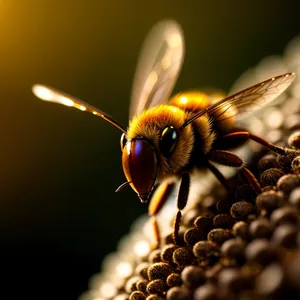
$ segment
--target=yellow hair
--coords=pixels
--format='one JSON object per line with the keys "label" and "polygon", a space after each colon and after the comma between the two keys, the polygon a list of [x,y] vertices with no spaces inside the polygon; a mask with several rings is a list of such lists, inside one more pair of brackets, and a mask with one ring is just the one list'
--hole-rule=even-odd
{"label": "yellow hair", "polygon": [[192,128],[189,124],[180,134],[176,147],[170,158],[165,158],[161,153],[159,147],[159,142],[162,132],[166,127],[171,126],[178,130],[186,119],[186,114],[182,109],[168,105],[159,105],[143,112],[143,113],[131,121],[127,133],[127,138],[132,139],[141,136],[152,142],[158,155],[159,165],[160,166],[158,175],[158,179],[160,180],[171,175],[178,173],[184,166],[188,164],[193,149],[194,139]]}

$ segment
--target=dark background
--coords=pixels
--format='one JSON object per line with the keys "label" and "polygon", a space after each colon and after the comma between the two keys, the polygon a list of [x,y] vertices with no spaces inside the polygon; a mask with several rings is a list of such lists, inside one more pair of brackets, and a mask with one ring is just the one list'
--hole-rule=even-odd
{"label": "dark background", "polygon": [[148,30],[161,18],[174,18],[181,24],[185,33],[187,47],[185,63],[175,90],[207,86],[212,86],[228,90],[241,73],[258,62],[262,58],[271,54],[281,54],[288,41],[300,32],[299,12],[296,6],[286,1],[279,6],[276,1],[252,1],[247,6],[245,1],[135,1],[15,0],[0,0],[0,138],[0,249],[1,299],[16,299],[21,296],[33,299],[75,299],[87,288],[88,278],[99,270],[104,255],[115,249],[117,242],[137,216],[147,211],[147,205],[142,205],[130,189],[115,195],[114,190],[125,179],[122,173],[119,143],[120,132],[108,123],[89,114],[60,106],[39,101],[31,94],[31,85],[37,82],[48,84],[70,93],[106,111],[125,125],[127,120],[132,78],[141,44]]}

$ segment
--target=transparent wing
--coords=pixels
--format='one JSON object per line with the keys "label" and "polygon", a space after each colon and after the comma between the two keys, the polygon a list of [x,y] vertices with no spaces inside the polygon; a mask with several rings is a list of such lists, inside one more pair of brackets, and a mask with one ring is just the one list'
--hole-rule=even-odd
{"label": "transparent wing", "polygon": [[91,113],[102,118],[115,126],[125,133],[127,132],[122,126],[106,113],[92,106],[87,103],[65,93],[48,86],[39,84],[35,84],[32,88],[33,94],[38,98],[42,100],[61,104],[66,106],[73,107],[82,111],[86,111]]}
{"label": "transparent wing", "polygon": [[233,117],[237,115],[241,116],[245,113],[256,110],[262,107],[273,100],[278,96],[292,83],[295,78],[295,73],[286,73],[269,79],[245,89],[230,96],[223,99],[198,113],[197,113],[184,123],[181,127],[182,129],[189,124],[201,116],[205,114],[213,115],[215,120],[223,120],[229,116],[225,113],[230,110],[229,118]]}
{"label": "transparent wing", "polygon": [[243,89],[262,81],[266,78],[270,78],[279,74],[283,74],[289,72],[290,70],[287,65],[284,61],[281,56],[277,55],[273,55],[264,58],[255,66],[245,71],[235,82],[231,88],[229,94],[232,94],[242,90]]}
{"label": "transparent wing", "polygon": [[134,78],[131,98],[130,115],[130,120],[134,116],[140,114],[143,110],[168,101],[181,68],[184,56],[184,39],[182,31],[180,27],[175,21],[169,20],[164,20],[155,25],[146,38],[141,50],[140,56],[136,71]]}

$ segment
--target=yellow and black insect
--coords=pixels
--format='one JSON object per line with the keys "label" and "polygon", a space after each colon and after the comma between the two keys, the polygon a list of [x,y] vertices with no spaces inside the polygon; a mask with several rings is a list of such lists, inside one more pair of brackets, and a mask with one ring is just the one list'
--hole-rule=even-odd
{"label": "yellow and black insect", "polygon": [[178,244],[178,233],[181,216],[181,211],[187,204],[190,182],[190,175],[193,170],[203,168],[209,168],[223,185],[228,188],[225,178],[211,162],[238,168],[243,172],[258,194],[261,188],[252,174],[243,164],[243,160],[229,150],[234,148],[250,139],[259,143],[280,154],[284,154],[286,150],[269,143],[265,140],[246,131],[237,129],[236,122],[245,112],[257,109],[270,102],[283,92],[294,80],[295,73],[287,73],[271,78],[216,102],[212,102],[210,98],[199,92],[188,92],[179,94],[169,99],[181,68],[184,56],[184,38],[180,26],[172,20],[166,20],[159,23],[151,30],[143,45],[133,84],[130,111],[130,123],[127,130],[107,114],[100,110],[84,102],[64,93],[47,86],[38,84],[33,86],[33,93],[40,99],[65,105],[93,113],[111,123],[123,132],[121,139],[122,159],[123,169],[127,180],[118,190],[129,184],[137,194],[142,202],[147,202],[155,185],[161,183],[159,190],[152,199],[149,208],[149,213],[153,218],[154,230],[157,242],[159,242],[159,228],[155,218],[159,212],[174,181],[181,180],[177,201],[177,213],[174,224],[174,241]]}

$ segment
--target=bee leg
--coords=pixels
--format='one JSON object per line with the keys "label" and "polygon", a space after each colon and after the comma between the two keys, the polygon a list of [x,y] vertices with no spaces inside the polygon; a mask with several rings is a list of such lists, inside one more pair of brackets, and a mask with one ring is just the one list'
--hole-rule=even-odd
{"label": "bee leg", "polygon": [[248,181],[258,195],[261,193],[261,188],[259,183],[255,177],[250,170],[243,166],[243,160],[232,152],[223,150],[212,150],[208,155],[209,160],[213,161],[219,164],[231,167],[241,168],[241,170],[246,177]]}
{"label": "bee leg", "polygon": [[168,198],[174,186],[174,182],[164,182],[159,185],[159,186],[155,191],[151,199],[151,201],[148,208],[148,213],[152,218],[152,225],[156,244],[151,247],[155,249],[159,247],[160,243],[160,237],[161,239],[159,227],[156,217],[156,216],[160,211],[164,204]]}
{"label": "bee leg", "polygon": [[249,136],[250,139],[268,148],[278,154],[282,155],[286,153],[286,150],[283,148],[275,145],[258,136],[252,134],[248,132]]}
{"label": "bee leg", "polygon": [[258,181],[254,175],[248,168],[244,167],[241,168],[243,169],[241,169],[244,175],[247,179],[250,184],[256,193],[257,194],[263,193],[262,192],[261,187]]}
{"label": "bee leg", "polygon": [[177,208],[178,210],[176,215],[175,218],[173,226],[173,238],[174,242],[176,245],[180,244],[179,232],[181,219],[182,215],[181,210],[183,210],[185,207],[187,203],[188,199],[190,184],[190,177],[188,173],[183,173],[182,178],[179,190],[177,201]]}
{"label": "bee leg", "polygon": [[221,143],[228,144],[235,144],[238,142],[241,144],[245,142],[250,139],[260,144],[277,153],[281,155],[285,154],[286,150],[283,148],[275,145],[258,136],[257,136],[246,131],[236,131],[238,132],[234,132],[224,135],[221,139]]}
{"label": "bee leg", "polygon": [[218,169],[212,164],[208,160],[207,165],[207,166],[210,170],[215,176],[224,187],[229,194],[231,193],[231,190],[228,184],[228,181],[226,179]]}

